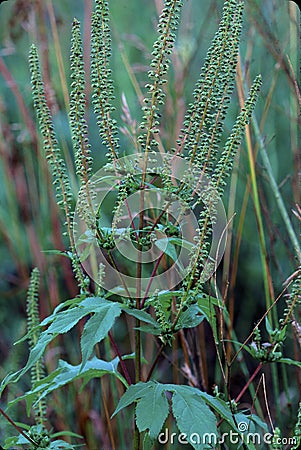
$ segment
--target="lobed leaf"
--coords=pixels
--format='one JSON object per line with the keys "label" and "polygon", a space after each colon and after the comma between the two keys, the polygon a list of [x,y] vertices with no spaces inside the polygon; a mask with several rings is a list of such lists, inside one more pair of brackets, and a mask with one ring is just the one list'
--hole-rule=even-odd
{"label": "lobed leaf", "polygon": [[156,321],[150,314],[143,310],[139,310],[123,306],[122,308],[124,312],[146,323],[151,325],[155,328],[159,328],[159,324]]}
{"label": "lobed leaf", "polygon": [[148,394],[142,397],[138,402],[136,408],[136,420],[137,426],[140,432],[147,430],[149,430],[149,435],[151,439],[155,439],[158,435],[164,424],[169,412],[169,407],[167,399],[162,385],[155,383],[154,382],[149,390],[148,388]]}
{"label": "lobed leaf", "polygon": [[81,338],[82,366],[84,366],[91,355],[93,351],[95,344],[99,342],[108,334],[109,330],[113,327],[115,320],[121,313],[121,307],[118,303],[114,303],[109,301],[105,301],[95,312],[94,316],[89,319],[84,328]]}
{"label": "lobed leaf", "polygon": [[32,389],[25,394],[10,402],[10,406],[20,401],[25,399],[27,407],[27,412],[29,415],[33,403],[40,400],[53,391],[77,379],[82,378],[83,380],[83,385],[87,384],[92,378],[99,378],[106,374],[110,374],[116,376],[123,384],[127,385],[127,384],[123,376],[117,371],[119,360],[118,356],[110,362],[103,361],[95,356],[84,365],[80,364],[75,366],[70,364],[63,360],[59,360],[58,368],[48,376],[38,382],[35,383]]}
{"label": "lobed leaf", "polygon": [[[117,303],[109,301],[99,297],[89,297],[83,299],[74,307],[53,314],[45,319],[39,326],[47,325],[51,322],[50,326],[46,330],[41,333],[37,342],[30,352],[28,360],[24,368],[14,373],[8,375],[2,382],[0,386],[0,395],[9,383],[16,382],[40,359],[49,343],[59,334],[65,333],[75,326],[81,319],[90,314],[99,313],[98,322],[100,320],[99,326],[94,326],[93,331],[97,330],[97,339],[101,340],[113,325],[116,318],[121,312],[121,306]],[[83,336],[81,341],[83,358],[83,362],[86,362],[91,353],[96,342],[94,335],[92,340],[87,324],[85,328],[87,330]],[[98,320],[93,319],[91,326]],[[91,342],[86,341],[91,337]],[[64,303],[68,305],[70,301]]]}
{"label": "lobed leaf", "polygon": [[218,435],[216,423],[216,418],[214,414],[206,404],[202,398],[199,390],[188,386],[179,386],[175,385],[172,400],[172,410],[180,432],[186,435],[186,440],[191,444],[193,448],[199,450],[208,449],[212,449],[212,441],[215,443]]}
{"label": "lobed leaf", "polygon": [[[168,414],[168,402],[164,392],[172,392],[172,410],[180,432],[185,434],[189,438],[192,434],[197,432],[201,436],[207,433],[217,436],[216,417],[201,396],[201,391],[195,388],[170,384],[160,384],[153,381],[145,383],[140,382],[135,385],[131,385],[120,400],[112,417],[126,407],[133,403],[137,402],[136,411],[136,421],[139,432],[149,430],[148,432],[150,439],[156,439],[163,426]],[[204,449],[209,448],[206,443],[199,445],[190,440],[191,445],[197,449]]]}
{"label": "lobed leaf", "polygon": [[205,317],[205,316],[199,306],[195,304],[194,305],[190,305],[186,310],[182,312],[177,323],[175,330],[178,330],[184,328],[192,328],[197,326],[202,322]]}

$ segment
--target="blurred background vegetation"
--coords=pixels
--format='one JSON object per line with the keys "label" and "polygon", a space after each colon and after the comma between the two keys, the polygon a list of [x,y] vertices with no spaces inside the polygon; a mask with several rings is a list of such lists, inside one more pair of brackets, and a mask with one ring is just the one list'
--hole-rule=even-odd
{"label": "blurred background vegetation", "polygon": [[[76,201],[77,181],[75,176],[68,119],[69,59],[71,26],[74,16],[81,21],[84,40],[87,91],[89,95],[89,31],[92,0],[9,0],[0,4],[0,300],[0,379],[25,364],[28,348],[23,344],[13,347],[13,343],[26,332],[26,293],[31,269],[37,266],[41,273],[40,309],[42,318],[49,314],[60,301],[74,297],[78,292],[68,259],[46,252],[53,249],[66,250],[68,246],[63,227],[63,220],[56,204],[50,175],[44,158],[32,105],[28,53],[31,43],[36,43],[40,53],[48,103],[53,115],[60,144],[68,166]],[[262,73],[263,85],[255,114],[263,145],[268,155],[276,182],[297,237],[300,231],[297,219],[292,212],[300,202],[300,103],[300,93],[296,81],[300,68],[300,13],[295,3],[284,0],[245,0],[246,8],[237,81],[238,88],[232,99],[225,136],[231,128],[239,108],[244,83],[246,88],[257,73]],[[266,309],[264,282],[265,277],[272,300],[284,289],[284,282],[297,268],[298,260],[286,227],[279,211],[269,177],[262,161],[258,136],[251,129],[250,140],[245,140],[238,155],[227,193],[223,200],[230,219],[234,215],[228,248],[218,274],[218,284],[227,303],[238,339],[245,340]],[[124,130],[123,117],[128,106],[134,128],[141,118],[140,102],[147,78],[147,73],[161,0],[110,0],[113,42],[112,67],[116,93],[116,117],[121,128],[121,148],[125,155],[132,152],[132,146]],[[184,0],[184,8],[167,90],[168,96],[164,112],[163,142],[166,148],[174,146],[196,80],[211,39],[216,31],[223,4],[222,0]],[[71,387],[53,396],[49,406],[50,422],[55,429],[68,429],[83,434],[90,449],[96,441],[108,449],[111,444],[107,423],[105,406],[116,401],[109,384],[94,382],[81,396]],[[268,398],[273,419],[289,435],[300,396],[301,377],[298,370],[289,368],[288,372],[279,372],[278,398]],[[46,353],[46,364],[49,371],[55,367],[57,358],[63,356],[73,363],[79,363],[78,334],[74,331]],[[91,105],[86,104],[95,170],[105,162],[105,150],[100,143]],[[206,355],[208,390],[222,381],[216,367],[214,347],[209,342]],[[7,390],[1,402],[5,403],[28,388],[28,380],[24,380]],[[300,360],[300,350],[291,330],[285,355]],[[246,381],[237,367],[232,384],[233,396],[240,391]],[[115,336],[127,347],[129,343],[127,324],[121,322]],[[156,373],[165,381],[170,381],[168,361],[164,360]],[[264,267],[258,222],[262,219],[266,251]],[[0,417],[0,444],[12,428]],[[13,414],[15,420],[28,421],[22,404]],[[278,302],[279,318],[285,306],[284,296]],[[256,208],[254,185],[258,191],[260,210]],[[250,161],[255,163],[256,179],[252,178]],[[253,401],[247,394],[244,403],[249,406]],[[176,381],[184,382],[183,373],[178,373]],[[247,360],[250,375],[255,364]],[[267,414],[263,401],[263,417]],[[261,386],[258,398],[263,395]],[[177,355],[181,358],[180,345]]]}

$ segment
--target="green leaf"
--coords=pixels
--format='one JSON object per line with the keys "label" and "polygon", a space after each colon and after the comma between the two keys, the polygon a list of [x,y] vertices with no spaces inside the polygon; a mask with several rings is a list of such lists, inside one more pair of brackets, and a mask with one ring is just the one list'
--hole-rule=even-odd
{"label": "green leaf", "polygon": [[135,330],[139,330],[142,332],[151,334],[156,336],[160,336],[162,333],[162,332],[161,328],[156,326],[157,327],[151,326],[153,325],[149,325],[145,324],[147,325],[142,325],[139,327],[135,327]]}
{"label": "green leaf", "polygon": [[210,324],[215,341],[217,343],[219,342],[216,316],[215,307],[219,305],[218,300],[208,295],[200,294],[196,296],[198,306],[199,306],[200,310],[205,317],[209,324]]}
{"label": "green leaf", "polygon": [[73,256],[71,252],[69,251],[62,251],[53,249],[51,250],[43,250],[41,251],[42,253],[58,255],[66,257],[72,260],[73,258]]}
{"label": "green leaf", "polygon": [[200,324],[203,320],[205,316],[204,314],[199,314],[202,313],[202,312],[198,305],[190,305],[186,310],[182,312],[179,318],[177,325],[175,329],[178,330],[184,328],[191,328],[195,327]]}
{"label": "green leaf", "polygon": [[[138,402],[136,408],[136,421],[139,431],[149,430],[150,438],[155,439],[160,432],[168,414],[168,403],[164,393],[168,391],[172,393],[172,410],[179,429],[195,449],[200,450],[212,448],[211,443],[217,442],[218,436],[215,416],[202,397],[204,393],[193,387],[170,384],[160,384],[153,381],[145,383],[141,382],[130,386],[120,400],[112,417],[126,407],[135,402]],[[224,404],[214,404],[213,400],[206,397],[208,404],[210,399],[212,404],[217,407],[222,414],[228,418],[228,414],[224,411]]]}
{"label": "green leaf", "polygon": [[217,442],[218,434],[216,424],[216,417],[203,400],[198,389],[187,386],[180,386],[174,385],[174,392],[172,398],[172,410],[180,432],[186,435],[186,439],[192,446],[195,450],[211,449],[213,448],[212,444]]}
{"label": "green leaf", "polygon": [[4,450],[6,450],[10,449],[15,445],[17,444],[18,438],[17,436],[13,436],[13,437],[6,438],[4,443],[3,446]]}
{"label": "green leaf", "polygon": [[136,288],[134,287],[129,287],[126,289],[121,285],[117,286],[116,286],[110,289],[110,291],[105,294],[105,297],[108,298],[114,295],[117,295],[121,297],[128,297],[128,294],[132,294],[132,297],[135,297],[136,292]]}
{"label": "green leaf", "polygon": [[267,332],[269,335],[270,336],[272,335],[273,331],[273,330],[271,326],[267,316],[266,315],[265,322]]}
{"label": "green leaf", "polygon": [[220,398],[211,396],[205,392],[200,391],[200,395],[205,402],[220,416],[228,422],[232,427],[236,429],[236,427],[235,423],[233,419],[232,412],[228,405],[225,401]]}
{"label": "green leaf", "polygon": [[73,437],[81,439],[83,439],[83,436],[68,430],[64,430],[66,431],[62,431],[51,434],[51,438],[55,438],[61,436],[66,436]]}
{"label": "green leaf", "polygon": [[[13,448],[14,446],[18,444],[18,436],[14,436],[12,437],[6,438],[4,445],[3,444],[3,449],[5,450],[9,450]],[[29,443],[29,441],[27,440],[24,443],[28,445]],[[25,437],[24,440],[25,441]]]}
{"label": "green leaf", "polygon": [[[93,338],[93,344],[87,341],[87,333],[91,338],[91,334],[88,330],[84,336],[84,332],[81,341],[83,357],[83,361],[87,361],[87,354],[90,356],[95,344],[95,339],[102,338],[106,330],[111,328],[107,328],[114,323],[116,316],[120,314],[121,310],[119,303],[111,302],[99,297],[89,297],[79,302],[75,307],[53,314],[42,322],[40,326],[51,323],[47,330],[42,332],[36,344],[31,351],[27,363],[25,367],[16,373],[10,374],[2,381],[0,389],[0,394],[9,383],[16,382],[40,359],[44,352],[47,345],[59,334],[65,333],[77,324],[79,320],[88,315],[94,313],[100,313],[99,320],[103,320],[99,328],[93,327],[98,330],[97,336]],[[112,310],[112,314],[108,313],[108,310]],[[91,326],[97,320],[95,319]]]}
{"label": "green leaf", "polygon": [[136,408],[136,423],[138,428],[140,432],[147,430],[149,430],[149,435],[151,439],[155,439],[158,435],[168,415],[169,411],[169,407],[167,399],[165,395],[164,388],[162,385],[156,383],[152,383],[149,387],[147,394],[142,397],[138,402]]}
{"label": "green leaf", "polygon": [[150,314],[145,311],[131,308],[123,306],[122,308],[124,312],[142,321],[151,325],[155,328],[159,328],[159,324],[156,321]]}
{"label": "green leaf", "polygon": [[[61,334],[65,333],[75,326],[82,318],[89,314],[97,312],[101,308],[104,303],[110,303],[111,305],[115,304],[99,297],[90,297],[86,298],[73,308],[68,309],[55,314],[51,324],[47,330],[48,333],[57,333]],[[41,324],[42,325],[46,324],[44,320]]]}
{"label": "green leaf", "polygon": [[14,373],[7,375],[1,383],[0,388],[0,395],[8,384],[12,383],[16,383],[30,368],[40,359],[44,352],[46,347],[56,336],[56,334],[50,334],[44,331],[40,336],[36,344],[30,352],[28,360],[24,368]]}
{"label": "green leaf", "polygon": [[194,251],[192,250],[197,246],[189,241],[187,241],[187,240],[174,237],[170,237],[169,240],[172,244],[180,246],[190,251]]}
{"label": "green leaf", "polygon": [[40,324],[40,326],[45,326],[52,322],[60,311],[64,310],[67,308],[71,309],[72,307],[74,308],[87,298],[86,296],[81,296],[74,298],[66,300],[66,301],[61,303],[53,310],[52,314],[45,318]]}
{"label": "green leaf", "polygon": [[234,417],[236,425],[231,427],[235,430],[236,436],[234,433],[233,438],[235,439],[231,439],[231,432],[229,428],[225,428],[229,425],[223,422],[220,432],[224,435],[225,439],[225,444],[229,450],[235,450],[244,448],[248,450],[255,450],[262,447],[258,446],[263,440],[263,433],[268,433],[268,427],[259,417],[254,414],[246,414],[242,411],[234,414]]}
{"label": "green leaf", "polygon": [[113,417],[123,409],[141,398],[146,395],[147,395],[149,388],[150,390],[150,385],[154,383],[155,382],[151,381],[146,383],[140,382],[139,383],[130,385],[126,391],[121,398],[118,404],[116,409],[112,415],[111,417]]}
{"label": "green leaf", "polygon": [[149,435],[151,439],[155,439],[158,435],[167,417],[169,410],[168,402],[165,395],[166,385],[157,383],[153,381],[150,381],[146,383],[141,382],[130,386],[120,400],[115,411],[112,416],[114,416],[124,408],[135,402],[138,402],[136,409],[136,420],[137,426],[140,432],[147,430],[149,430]]}
{"label": "green leaf", "polygon": [[262,421],[262,419],[258,416],[254,414],[247,416],[253,423],[263,429],[266,434],[269,430],[268,427],[266,423]]}
{"label": "green leaf", "polygon": [[155,241],[154,243],[159,249],[160,250],[171,258],[179,267],[183,272],[184,269],[183,267],[178,260],[178,256],[175,248],[173,244],[170,242],[172,238],[163,238]]}
{"label": "green leaf", "polygon": [[18,445],[22,444],[20,445],[29,445],[30,443],[30,442],[26,437],[21,434],[19,434],[19,436],[17,438],[16,444]]}
{"label": "green leaf", "polygon": [[[3,449],[11,449],[18,444],[18,448],[20,448],[19,445],[26,445],[26,449],[30,443],[24,436],[20,434],[21,435],[9,438],[6,439]],[[50,442],[49,446],[47,446],[47,449],[52,450],[58,450],[63,449],[74,450],[75,447],[79,447],[82,445],[72,445],[62,440],[55,440]]]}
{"label": "green leaf", "polygon": [[282,363],[290,365],[294,365],[300,368],[301,368],[301,363],[300,361],[296,361],[289,358],[281,358],[276,361],[278,364],[279,362]]}
{"label": "green leaf", "polygon": [[287,329],[287,325],[285,325],[281,331],[279,329],[278,336],[278,341],[283,341],[285,338]]}
{"label": "green leaf", "polygon": [[139,330],[143,332],[152,334],[157,336],[161,334],[161,330],[160,325],[156,321],[150,314],[143,310],[139,310],[127,307],[128,306],[122,306],[122,309],[128,314],[146,323],[146,325],[142,325],[138,328],[134,328]]}
{"label": "green leaf", "polygon": [[113,327],[115,320],[121,313],[121,308],[119,304],[104,300],[102,300],[102,304],[96,309],[93,317],[89,319],[85,325],[81,338],[82,367],[84,366],[91,355],[93,351],[95,344],[99,342],[108,334],[109,330]]}
{"label": "green leaf", "polygon": [[82,378],[83,380],[83,385],[87,384],[92,378],[99,378],[106,374],[110,374],[115,376],[126,386],[128,386],[123,376],[117,371],[119,360],[118,356],[110,362],[103,361],[95,356],[82,367],[82,364],[74,366],[62,360],[59,361],[58,368],[50,374],[50,375],[35,383],[32,390],[12,401],[9,405],[11,406],[21,400],[26,399],[27,409],[29,412],[33,404],[33,403],[40,400],[53,391],[77,379]]}
{"label": "green leaf", "polygon": [[48,448],[50,449],[48,450],[58,450],[63,449],[74,450],[75,447],[81,447],[81,445],[76,445],[78,446],[72,445],[70,444],[65,441],[61,440],[56,440],[51,442]]}
{"label": "green leaf", "polygon": [[169,299],[170,300],[174,297],[180,297],[184,295],[184,291],[183,290],[179,290],[173,291],[167,290],[169,291],[160,291],[157,295],[158,299],[163,302]]}
{"label": "green leaf", "polygon": [[[260,420],[258,416],[254,415],[246,415],[241,412],[235,414],[235,420],[237,424],[237,429],[240,436],[240,448],[243,448],[242,443],[244,440],[247,450],[256,450],[257,446],[254,445],[254,443],[260,443],[256,441],[256,439],[260,440],[260,435],[262,435],[262,430],[263,430],[267,433],[268,429],[267,425]],[[255,441],[253,443],[252,439],[242,439],[243,436],[247,437],[248,436],[254,436]],[[258,424],[262,429],[258,431]]]}
{"label": "green leaf", "polygon": [[51,324],[47,330],[47,333],[58,334],[63,334],[67,332],[71,329],[84,317],[89,314],[90,314],[90,310],[86,308],[79,307],[72,309],[58,313],[56,317]]}
{"label": "green leaf", "polygon": [[171,243],[169,238],[164,238],[160,239],[155,240],[155,244],[159,249],[160,250],[166,254],[172,259],[175,261],[177,260],[177,253],[174,246]]}

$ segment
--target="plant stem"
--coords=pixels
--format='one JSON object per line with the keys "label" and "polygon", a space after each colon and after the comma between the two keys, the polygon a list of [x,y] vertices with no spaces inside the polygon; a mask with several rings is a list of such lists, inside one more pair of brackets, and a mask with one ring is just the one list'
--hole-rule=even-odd
{"label": "plant stem", "polygon": [[127,382],[130,386],[132,384],[131,379],[129,375],[128,371],[123,360],[119,350],[113,337],[111,331],[109,331],[108,335],[110,339],[110,341],[119,359],[120,363],[122,369]]}
{"label": "plant stem", "polygon": [[134,450],[139,450],[140,448],[140,434],[136,424],[136,421],[135,423],[134,440]]}
{"label": "plant stem", "polygon": [[38,447],[38,444],[19,427],[5,412],[0,406],[0,412],[11,425],[24,437],[36,448]]}
{"label": "plant stem", "polygon": [[128,298],[132,298],[131,297],[126,284],[124,280],[121,272],[118,268],[116,263],[114,259],[111,251],[108,251],[108,256],[111,263],[113,267],[116,271],[121,282],[124,288]]}
{"label": "plant stem", "polygon": [[[135,382],[138,383],[141,381],[141,333],[139,329],[140,327],[140,319],[135,319],[136,330],[135,331]],[[140,239],[138,239],[137,247],[138,253],[138,257],[136,269],[136,309],[139,310],[141,309],[141,304],[140,300],[141,296],[141,288],[142,266],[141,254],[143,249]],[[140,188],[140,202],[139,225],[138,232],[144,229],[144,182],[145,178],[143,178]],[[140,450],[140,433],[137,426],[136,422],[134,417],[135,428],[134,433],[134,450]]]}
{"label": "plant stem", "polygon": [[238,401],[239,403],[239,401],[248,388],[255,378],[257,374],[258,374],[261,369],[263,365],[263,362],[260,362],[260,363],[255,370],[251,376],[246,384],[238,395],[235,399],[236,404]]}
{"label": "plant stem", "polygon": [[[137,384],[140,380],[141,376],[141,334],[139,329],[140,327],[140,320],[136,319],[135,344],[135,380]],[[138,243],[138,257],[136,275],[136,309],[139,310],[141,309],[141,304],[140,300],[141,294],[141,287],[142,267],[141,254],[142,250],[142,246],[139,240]],[[139,227],[139,231],[143,229],[144,221],[144,194],[142,189],[140,200],[140,212]]]}
{"label": "plant stem", "polygon": [[164,349],[164,345],[162,344],[158,352],[154,361],[153,362],[148,374],[146,381],[149,381],[155,368],[156,364],[157,364],[160,357]]}
{"label": "plant stem", "polygon": [[[141,376],[141,334],[139,329],[140,325],[140,320],[136,319],[135,341],[135,381],[137,384],[140,380]],[[134,433],[134,450],[140,450],[140,433],[137,427],[136,422],[134,417],[135,428]]]}

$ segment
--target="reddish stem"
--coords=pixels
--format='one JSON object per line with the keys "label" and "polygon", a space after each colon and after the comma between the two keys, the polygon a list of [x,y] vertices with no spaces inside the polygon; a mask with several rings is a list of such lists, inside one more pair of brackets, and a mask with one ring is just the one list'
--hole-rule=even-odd
{"label": "reddish stem", "polygon": [[162,344],[158,352],[154,361],[153,362],[147,377],[146,381],[149,381],[155,368],[156,364],[157,364],[160,357],[163,351],[164,347],[164,345]]}
{"label": "reddish stem", "polygon": [[[236,404],[239,401],[248,388],[255,378],[261,369],[263,365],[263,362],[260,362],[260,363],[257,367],[252,375],[249,379],[248,381],[241,391],[235,399]],[[221,418],[217,425],[219,427],[222,422],[225,419]]]}
{"label": "reddish stem", "polygon": [[148,283],[146,289],[145,294],[142,300],[141,305],[141,309],[143,308],[148,295],[149,290],[154,277],[159,265],[162,258],[164,254],[162,251],[158,258],[156,262],[151,275]]}
{"label": "reddish stem", "polygon": [[111,343],[118,357],[126,380],[129,385],[133,384],[132,383],[132,382],[125,364],[123,360],[119,350],[113,337],[111,331],[109,331],[108,335]]}
{"label": "reddish stem", "polygon": [[17,425],[16,424],[4,411],[0,406],[0,412],[13,427],[24,437],[31,443],[33,444],[35,448],[38,447],[38,444],[33,440]]}
{"label": "reddish stem", "polygon": [[254,379],[261,369],[263,365],[263,362],[260,362],[260,363],[244,387],[238,395],[235,400],[236,403],[240,400],[243,395],[248,388],[251,383],[252,383]]}

